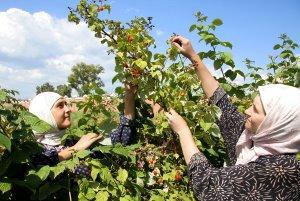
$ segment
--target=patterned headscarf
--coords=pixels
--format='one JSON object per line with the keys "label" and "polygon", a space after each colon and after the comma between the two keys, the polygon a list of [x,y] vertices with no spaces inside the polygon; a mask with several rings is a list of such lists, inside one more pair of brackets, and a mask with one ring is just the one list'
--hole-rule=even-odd
{"label": "patterned headscarf", "polygon": [[245,164],[249,162],[254,161],[260,156],[267,155],[274,155],[290,153],[296,153],[300,151],[300,89],[282,84],[272,84],[264,86],[258,88],[263,106],[266,113],[266,117],[258,128],[255,134],[254,134],[247,130],[244,130],[239,139],[236,146],[237,164]]}
{"label": "patterned headscarf", "polygon": [[51,110],[56,101],[62,97],[58,94],[53,92],[43,92],[34,97],[30,104],[29,109],[29,111],[38,117],[42,120],[48,123],[53,128],[47,133],[39,133],[35,131],[34,132],[35,135],[37,139],[37,141],[43,144],[51,145],[53,146],[62,144],[61,143],[60,138],[64,132],[64,130],[59,130],[57,126],[57,124],[52,114]]}

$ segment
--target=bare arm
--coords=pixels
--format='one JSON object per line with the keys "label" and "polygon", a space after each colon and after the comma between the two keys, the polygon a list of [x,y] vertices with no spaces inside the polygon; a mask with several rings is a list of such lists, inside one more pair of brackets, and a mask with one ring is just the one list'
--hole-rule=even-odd
{"label": "bare arm", "polygon": [[125,85],[125,92],[124,109],[124,116],[129,119],[134,119],[135,115],[135,95],[137,87],[132,85],[126,84]]}
{"label": "bare arm", "polygon": [[180,52],[192,62],[195,68],[196,73],[200,81],[205,94],[209,98],[213,95],[214,91],[218,88],[219,84],[212,75],[207,68],[200,58],[196,53],[193,48],[191,42],[187,39],[181,36],[176,36],[171,39],[172,44],[177,47]]}
{"label": "bare arm", "polygon": [[181,146],[186,163],[189,164],[191,157],[196,153],[200,152],[195,143],[190,130],[185,121],[177,112],[172,109],[171,108],[170,112],[165,112],[165,114],[167,117],[169,121],[170,126],[174,132],[178,134]]}

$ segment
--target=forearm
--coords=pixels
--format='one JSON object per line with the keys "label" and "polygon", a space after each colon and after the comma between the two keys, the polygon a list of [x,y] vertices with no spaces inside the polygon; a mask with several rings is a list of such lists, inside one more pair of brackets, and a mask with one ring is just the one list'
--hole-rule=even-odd
{"label": "forearm", "polygon": [[214,78],[205,65],[201,60],[197,54],[196,54],[191,57],[190,58],[190,59],[194,66],[196,71],[197,76],[200,81],[204,92],[209,99],[212,95],[213,95],[214,91],[218,88],[219,84],[217,80]]}
{"label": "forearm", "polygon": [[126,92],[125,96],[124,105],[124,116],[129,119],[134,119],[135,115],[135,96],[134,94],[130,92]]}
{"label": "forearm", "polygon": [[190,130],[187,126],[186,128],[183,129],[178,133],[181,146],[183,152],[184,158],[187,164],[189,164],[191,157],[196,153],[200,152],[195,143]]}

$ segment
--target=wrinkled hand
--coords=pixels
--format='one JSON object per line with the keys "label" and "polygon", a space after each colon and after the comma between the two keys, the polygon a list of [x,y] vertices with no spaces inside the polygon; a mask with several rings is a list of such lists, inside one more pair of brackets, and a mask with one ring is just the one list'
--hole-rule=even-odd
{"label": "wrinkled hand", "polygon": [[180,52],[182,54],[186,57],[190,59],[196,55],[197,55],[192,46],[191,42],[187,39],[181,36],[175,36],[171,38],[172,45],[174,45]]}
{"label": "wrinkled hand", "polygon": [[153,115],[155,115],[162,109],[160,105],[158,103],[154,103],[152,100],[146,99],[145,102],[146,103],[150,105],[151,106]]}
{"label": "wrinkled hand", "polygon": [[188,128],[189,131],[189,129],[186,122],[175,110],[171,109],[170,110],[169,112],[165,112],[166,117],[167,116],[169,123],[169,124],[171,128],[175,133],[179,134],[179,135],[184,133]]}
{"label": "wrinkled hand", "polygon": [[80,140],[72,147],[77,151],[79,151],[87,149],[89,147],[95,142],[102,138],[103,136],[99,134],[100,135],[93,133],[89,133],[85,135],[80,138]]}

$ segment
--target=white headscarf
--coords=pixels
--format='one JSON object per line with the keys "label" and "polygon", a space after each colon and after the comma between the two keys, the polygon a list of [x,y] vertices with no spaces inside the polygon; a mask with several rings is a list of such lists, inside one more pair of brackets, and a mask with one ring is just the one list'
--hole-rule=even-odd
{"label": "white headscarf", "polygon": [[51,110],[54,104],[58,99],[62,98],[63,97],[58,94],[53,92],[43,92],[34,97],[30,104],[29,109],[29,111],[44,121],[51,125],[52,129],[47,133],[39,133],[34,131],[34,133],[37,139],[37,141],[43,144],[54,146],[62,144],[61,143],[61,136],[63,135],[64,131],[65,130],[59,130],[57,126],[57,124],[52,114]]}
{"label": "white headscarf", "polygon": [[239,139],[236,146],[237,164],[245,164],[249,162],[254,161],[260,156],[267,155],[274,155],[290,153],[296,153],[300,151],[300,89],[298,88],[280,84],[272,84],[264,86],[258,88],[264,109],[266,113],[266,116],[264,120],[258,128],[255,135],[245,129]]}

